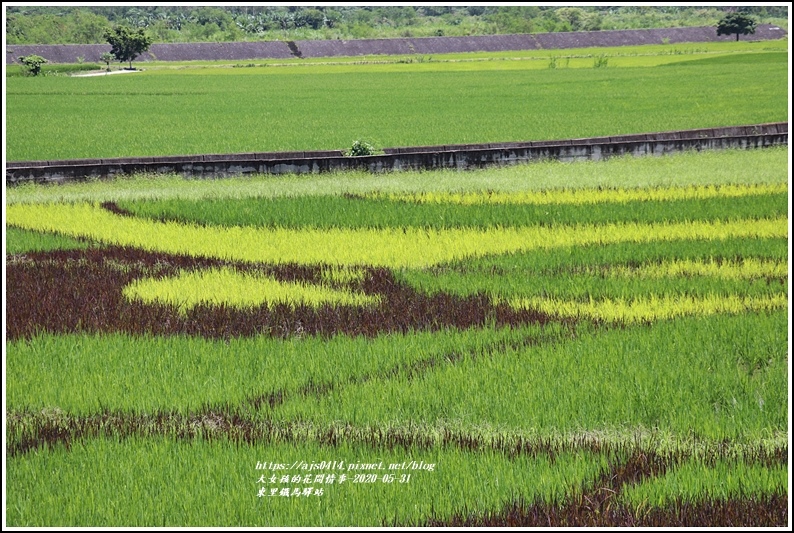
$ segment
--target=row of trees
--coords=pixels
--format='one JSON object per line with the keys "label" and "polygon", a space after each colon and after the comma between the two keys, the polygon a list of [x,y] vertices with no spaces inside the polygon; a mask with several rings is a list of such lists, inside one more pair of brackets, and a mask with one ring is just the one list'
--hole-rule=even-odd
{"label": "row of trees", "polygon": [[730,11],[752,16],[759,22],[787,23],[787,7],[763,6],[727,7],[645,6],[591,6],[571,7],[537,6],[338,6],[331,7],[283,6],[261,6],[199,7],[167,6],[109,6],[87,7],[49,6],[7,6],[6,35],[8,44],[94,44],[105,42],[105,30],[115,25],[145,29],[155,42],[187,42],[298,39],[340,39],[391,37],[417,37],[435,35],[475,35],[648,28],[661,27],[714,25]]}

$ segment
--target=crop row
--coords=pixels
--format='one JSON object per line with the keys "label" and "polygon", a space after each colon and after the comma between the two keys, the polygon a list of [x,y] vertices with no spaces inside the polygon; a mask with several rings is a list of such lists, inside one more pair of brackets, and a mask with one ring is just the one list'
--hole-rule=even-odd
{"label": "crop row", "polygon": [[782,292],[768,296],[711,295],[702,297],[694,297],[687,295],[673,295],[657,296],[652,294],[643,298],[629,299],[605,299],[584,301],[565,301],[553,298],[511,298],[508,304],[517,309],[533,309],[554,316],[581,318],[585,317],[599,321],[628,323],[637,322],[654,322],[658,320],[666,320],[686,315],[739,314],[748,311],[767,311],[788,308],[788,295]]}
{"label": "crop row", "polygon": [[650,328],[615,329],[556,344],[505,348],[497,357],[474,358],[466,356],[415,381],[399,375],[392,379],[336,388],[318,397],[294,397],[275,408],[267,415],[278,420],[303,420],[317,423],[343,419],[356,426],[368,426],[384,420],[406,423],[411,420],[454,421],[463,428],[508,427],[516,431],[537,431],[540,435],[557,432],[570,433],[598,430],[620,432],[625,428],[654,428],[680,435],[693,434],[702,438],[751,443],[771,434],[787,432],[787,311],[780,311],[689,317],[657,322]]}
{"label": "crop row", "polygon": [[557,189],[537,191],[507,192],[496,192],[492,191],[457,193],[434,193],[428,192],[412,194],[371,194],[373,198],[384,197],[389,200],[406,202],[472,205],[516,204],[549,205],[565,204],[588,205],[603,203],[616,203],[657,201],[668,202],[691,199],[734,198],[763,194],[786,193],[789,187],[784,182],[774,184],[760,184],[755,186],[741,185],[724,185],[720,186],[710,185],[679,187],[590,189]]}
{"label": "crop row", "polygon": [[552,160],[460,172],[450,169],[428,172],[406,170],[394,175],[373,174],[353,171],[316,175],[282,176],[278,180],[266,175],[232,177],[222,180],[187,180],[177,175],[139,175],[110,182],[102,180],[70,183],[68,187],[51,187],[35,184],[24,184],[6,189],[6,203],[97,202],[120,202],[127,209],[134,209],[134,201],[175,199],[190,200],[277,198],[302,196],[359,195],[395,193],[410,194],[441,191],[478,192],[485,190],[505,192],[535,191],[564,188],[614,188],[616,183],[626,188],[650,187],[657,188],[741,184],[745,185],[787,183],[788,150],[785,145],[757,150],[730,149],[713,151],[688,151],[657,157],[616,157],[600,161],[579,161],[568,163]]}
{"label": "crop row", "polygon": [[516,528],[573,527],[598,527],[602,528],[629,527],[667,528],[672,527],[700,528],[707,524],[711,527],[782,527],[788,523],[788,499],[786,494],[778,493],[767,495],[739,497],[727,499],[707,499],[693,502],[672,498],[669,505],[634,510],[624,505],[611,503],[611,498],[604,498],[603,493],[611,494],[610,487],[599,488],[601,498],[596,498],[599,492],[580,495],[562,506],[552,506],[516,501],[506,505],[497,512],[461,513],[448,520],[428,520],[421,524],[426,527],[476,527],[485,528],[508,527]]}
{"label": "crop row", "polygon": [[11,227],[7,227],[5,245],[6,254],[14,255],[32,251],[45,251],[63,249],[83,249],[89,246],[89,243],[76,239],[52,233],[45,233],[23,230]]}
{"label": "crop row", "polygon": [[554,193],[521,194],[501,193],[499,202],[487,203],[488,193],[475,195],[484,201],[472,203],[454,201],[442,202],[395,198],[383,199],[366,199],[358,197],[320,196],[291,198],[201,201],[176,200],[138,201],[102,204],[115,211],[149,219],[219,226],[243,226],[297,228],[371,228],[382,229],[400,227],[445,229],[459,227],[488,228],[534,225],[593,224],[613,222],[655,223],[686,220],[727,220],[753,217],[760,213],[770,216],[778,216],[787,214],[787,188],[784,184],[713,188],[710,195],[699,198],[688,198],[682,195],[687,189],[669,188],[663,190],[673,198],[644,198],[639,195],[627,195],[623,201],[604,191],[580,191],[575,194],[589,197],[593,202],[566,201],[572,195],[560,194],[557,202],[527,201],[532,196],[555,197]]}
{"label": "crop row", "polygon": [[[484,292],[499,296],[522,295],[550,295],[568,298],[640,295],[650,292],[696,292],[702,294],[713,292],[752,291],[775,292],[774,283],[784,282],[788,256],[787,238],[739,238],[715,240],[703,239],[645,243],[625,242],[596,246],[564,247],[462,260],[419,270],[402,270],[397,273],[398,278],[426,294],[441,292],[463,296]],[[740,278],[732,276],[730,267],[713,265],[751,265],[759,261],[769,270]],[[680,271],[685,265],[697,265],[700,273]],[[676,270],[684,276],[674,276]],[[707,271],[718,275],[706,276]]]}
{"label": "crop row", "polygon": [[664,507],[677,499],[690,502],[704,499],[721,500],[750,496],[756,497],[787,493],[788,484],[788,474],[784,464],[772,469],[757,465],[752,465],[722,460],[713,465],[708,465],[701,461],[690,460],[662,476],[645,483],[630,487],[621,495],[621,499],[640,513],[643,508]]}
{"label": "crop row", "polygon": [[[246,444],[223,439],[195,439],[189,442],[155,436],[125,439],[101,438],[75,442],[20,459],[9,459],[8,480],[20,489],[9,494],[9,523],[22,526],[44,523],[55,525],[226,525],[233,515],[237,524],[322,526],[449,525],[463,521],[496,520],[505,508],[514,507],[502,525],[532,524],[533,516],[561,525],[592,525],[607,517],[615,523],[640,524],[651,514],[676,514],[686,507],[689,522],[709,508],[704,503],[724,506],[730,525],[780,525],[785,516],[786,469],[780,465],[759,465],[719,459],[713,464],[662,455],[639,449],[542,453],[509,457],[497,451],[438,447],[429,449],[372,447],[348,443],[329,444],[281,442]],[[50,483],[37,483],[36,476],[42,470],[50,471]],[[758,507],[755,513],[735,513],[754,502]],[[259,469],[257,465],[283,464],[281,470]],[[322,461],[335,462],[335,468],[321,466]],[[362,465],[375,466],[376,470],[360,470]],[[145,465],[162,465],[155,470]]]}
{"label": "crop row", "polygon": [[[624,277],[633,276],[643,278],[655,278],[671,276],[711,276],[726,279],[786,278],[788,271],[787,265],[782,262],[767,261],[750,258],[739,261],[717,261],[713,260],[705,261],[681,260],[665,261],[654,264],[646,264],[635,267],[623,267],[615,265],[600,269],[598,272],[605,276],[617,276]],[[590,274],[597,273],[592,268],[581,273]]]}
{"label": "crop row", "polygon": [[[146,438],[120,442],[107,438],[74,443],[68,451],[61,447],[9,462],[8,481],[16,489],[9,492],[9,522],[20,527],[44,523],[52,525],[224,526],[233,515],[238,525],[264,526],[278,524],[326,526],[375,526],[413,522],[428,516],[447,518],[460,509],[461,500],[482,509],[497,508],[502,502],[518,496],[550,503],[561,501],[571,489],[591,482],[608,467],[607,458],[583,452],[556,455],[553,461],[546,455],[510,457],[491,452],[472,453],[436,448],[410,455],[415,464],[433,465],[433,471],[422,469],[389,470],[390,465],[403,465],[410,450],[377,450],[342,444],[331,449],[313,444],[238,445],[200,440],[185,443],[166,438]],[[342,470],[323,470],[322,482],[316,482],[318,472],[294,469],[287,471],[256,470],[257,463],[316,464],[331,458],[344,463]],[[382,464],[382,470],[348,470],[349,464]],[[38,473],[46,469],[49,483],[38,482]],[[285,497],[279,495],[284,488],[290,495],[297,488],[299,496]],[[301,495],[304,488],[312,488],[311,496]]]}
{"label": "crop row", "polygon": [[6,215],[8,224],[27,229],[54,232],[122,246],[133,246],[153,251],[249,262],[385,266],[394,268],[427,266],[455,259],[526,250],[627,242],[673,241],[691,239],[724,239],[732,237],[749,237],[762,238],[787,236],[787,219],[783,217],[766,219],[648,224],[632,223],[550,227],[528,227],[479,230],[473,229],[424,230],[416,228],[374,230],[362,229],[299,230],[276,228],[224,227],[200,227],[185,224],[161,223],[115,215],[91,204],[67,204],[39,205],[8,205]]}

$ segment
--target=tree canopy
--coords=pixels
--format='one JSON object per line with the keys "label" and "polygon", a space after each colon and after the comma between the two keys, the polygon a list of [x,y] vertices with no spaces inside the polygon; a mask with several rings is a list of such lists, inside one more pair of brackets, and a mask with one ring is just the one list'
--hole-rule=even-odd
{"label": "tree canopy", "polygon": [[128,61],[132,70],[132,61],[142,53],[149,49],[152,42],[152,38],[146,35],[144,30],[140,28],[134,30],[126,26],[115,26],[114,28],[105,30],[105,38],[112,47],[111,54],[120,61]]}
{"label": "tree canopy", "polygon": [[30,55],[26,56],[22,56],[18,58],[19,60],[24,66],[30,75],[35,76],[39,75],[41,72],[42,65],[48,62],[48,60],[41,56],[37,55]]}
{"label": "tree canopy", "polygon": [[756,22],[750,17],[741,13],[735,12],[737,13],[731,13],[722,18],[717,25],[717,35],[736,35],[736,41],[738,41],[740,34],[746,35],[755,33],[756,26]]}
{"label": "tree canopy", "polygon": [[115,25],[142,28],[158,43],[210,42],[421,37],[437,35],[441,29],[446,36],[458,36],[675,27],[715,26],[726,14],[733,11],[752,16],[759,23],[767,23],[787,28],[788,6],[742,6],[737,8],[722,6],[592,6],[583,4],[575,7],[521,5],[441,6],[434,5],[412,6],[301,6],[269,5],[219,6],[137,5],[61,6],[7,6],[6,44],[96,44],[105,42],[104,30]]}

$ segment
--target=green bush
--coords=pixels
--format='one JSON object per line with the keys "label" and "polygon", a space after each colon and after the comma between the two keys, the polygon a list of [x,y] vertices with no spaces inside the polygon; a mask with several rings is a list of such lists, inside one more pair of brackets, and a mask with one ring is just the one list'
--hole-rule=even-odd
{"label": "green bush", "polygon": [[346,155],[351,156],[360,156],[375,155],[376,151],[375,147],[371,144],[365,141],[361,140],[355,140]]}
{"label": "green bush", "polygon": [[48,60],[41,56],[32,54],[27,56],[21,56],[17,59],[23,64],[29,75],[36,76],[41,73],[41,69],[43,64],[48,63]]}

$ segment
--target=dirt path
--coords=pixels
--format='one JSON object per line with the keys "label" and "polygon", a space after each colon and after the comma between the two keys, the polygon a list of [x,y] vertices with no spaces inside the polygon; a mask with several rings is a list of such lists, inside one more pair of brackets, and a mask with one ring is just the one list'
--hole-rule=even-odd
{"label": "dirt path", "polygon": [[82,77],[101,76],[117,74],[130,73],[140,72],[142,71],[137,69],[133,70],[122,69],[123,70],[93,72],[85,74],[73,74],[72,77]]}

